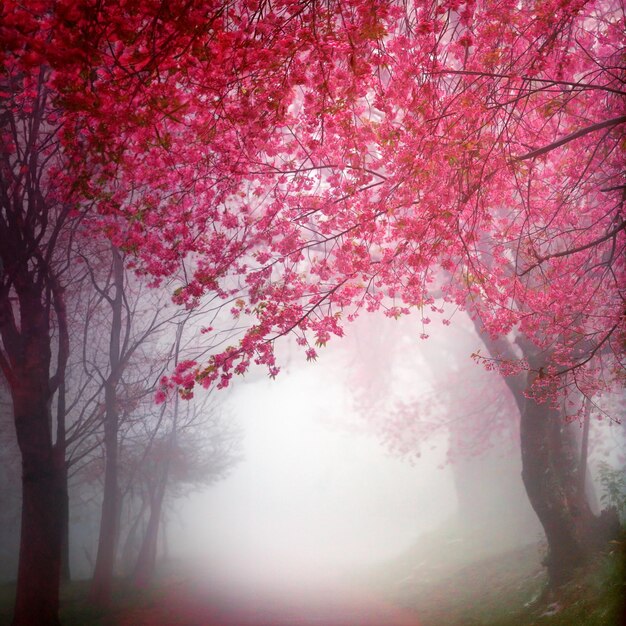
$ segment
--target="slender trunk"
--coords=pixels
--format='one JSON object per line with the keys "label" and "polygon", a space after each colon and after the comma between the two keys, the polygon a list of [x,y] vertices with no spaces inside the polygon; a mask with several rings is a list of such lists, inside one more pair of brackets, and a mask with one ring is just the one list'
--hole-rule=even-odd
{"label": "slender trunk", "polygon": [[125,572],[131,573],[135,564],[139,550],[137,549],[139,529],[142,523],[146,506],[145,502],[142,500],[141,508],[129,528],[124,545],[122,550],[123,568]]}
{"label": "slender trunk", "polygon": [[[148,523],[137,561],[133,577],[135,586],[144,587],[148,585],[154,575],[158,545],[159,526],[162,515],[162,510],[169,477],[171,459],[177,442],[177,428],[179,401],[177,396],[174,405],[172,430],[167,441],[167,452],[162,464],[156,486],[150,498],[150,513]],[[177,362],[178,351],[182,327],[180,325],[177,337],[176,355],[175,360]]]}
{"label": "slender trunk", "polygon": [[[169,537],[167,529],[168,527],[167,521],[168,522],[166,515],[162,514],[160,523],[161,531],[160,535],[161,537],[161,553],[163,561],[168,562],[170,558],[170,553],[168,537]],[[158,550],[157,555],[158,557]]]}
{"label": "slender trunk", "polygon": [[[112,589],[118,535],[119,505],[118,476],[118,429],[117,416],[113,407],[114,415],[107,415],[105,426],[105,436],[104,441],[106,458],[104,487],[98,547],[95,568],[91,588],[91,597],[93,602],[101,606],[105,606],[110,602]],[[109,396],[113,393],[107,389]],[[108,397],[108,401],[116,401]]]}
{"label": "slender trunk", "polygon": [[22,456],[22,504],[20,550],[17,586],[13,626],[53,626],[60,624],[58,616],[59,600],[59,582],[61,562],[62,514],[62,459],[55,455],[50,436],[50,415],[46,393],[37,393],[37,385],[26,385],[13,393],[16,429]]}
{"label": "slender trunk", "polygon": [[[166,455],[161,468],[161,472],[154,492],[151,499],[150,517],[138,558],[134,574],[135,585],[141,587],[146,586],[152,578],[155,570],[158,542],[159,525],[162,514],[162,508],[169,478],[171,459],[177,444],[177,428],[179,412],[179,399],[178,394],[174,400],[172,420],[172,428],[168,438]],[[181,340],[185,322],[180,322],[177,327],[174,354],[174,364],[178,364]]]}
{"label": "slender trunk", "polygon": [[161,517],[166,485],[167,480],[161,480],[151,500],[150,514],[145,534],[142,543],[133,575],[134,584],[139,587],[144,587],[149,584],[154,574],[156,561],[158,541],[159,525]]}
{"label": "slender trunk", "polygon": [[579,493],[583,495],[586,493],[587,468],[589,433],[590,423],[591,403],[588,397],[585,399],[584,414],[583,429],[581,447],[579,473]]}
{"label": "slender trunk", "polygon": [[105,415],[104,428],[105,474],[101,521],[96,564],[91,589],[91,597],[93,602],[101,606],[107,606],[110,602],[113,582],[121,507],[118,480],[118,449],[119,415],[117,403],[117,387],[121,374],[122,315],[123,305],[124,274],[123,261],[119,251],[112,247],[114,297],[109,299],[112,311],[109,351],[110,372],[105,384]]}
{"label": "slender trunk", "polygon": [[62,517],[62,538],[61,573],[61,581],[66,582],[71,582],[70,553],[70,542],[69,505],[68,478],[66,469],[63,465],[61,469],[60,481]]}
{"label": "slender trunk", "polygon": [[589,543],[591,539],[593,520],[593,514],[584,489],[580,491],[580,451],[575,431],[565,421],[561,412],[554,424],[552,432],[552,446],[553,462],[559,478],[559,483],[566,499],[567,505],[580,538],[583,543]]}
{"label": "slender trunk", "polygon": [[60,479],[62,516],[61,575],[61,582],[67,582],[71,581],[70,559],[69,496],[67,467],[65,462],[66,452],[65,438],[66,434],[65,430],[66,404],[64,372],[63,371],[62,381],[59,385],[58,394],[57,417],[57,438],[55,446],[57,453],[61,459]]}

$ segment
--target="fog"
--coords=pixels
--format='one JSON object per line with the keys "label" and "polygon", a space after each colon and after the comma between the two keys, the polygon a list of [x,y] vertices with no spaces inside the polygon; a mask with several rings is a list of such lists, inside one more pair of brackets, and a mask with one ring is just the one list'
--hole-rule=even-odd
{"label": "fog", "polygon": [[[281,373],[271,380],[260,366],[208,398],[198,389],[195,397],[212,417],[186,433],[189,454],[205,455],[198,478],[180,478],[190,485],[167,493],[158,548],[158,583],[193,613],[183,624],[206,623],[207,612],[221,606],[220,624],[341,624],[345,626],[428,623],[428,607],[436,604],[437,584],[465,588],[468,568],[498,557],[496,577],[507,576],[503,563],[520,572],[511,576],[512,589],[525,588],[523,602],[532,602],[544,574],[545,538],[521,480],[519,413],[502,377],[470,358],[482,345],[469,320],[458,313],[452,329],[440,324],[426,341],[418,338],[424,330],[414,316],[394,321],[381,315],[369,315],[348,326],[346,336],[319,350],[318,360],[307,362],[301,350],[287,340],[277,345]],[[97,456],[71,484],[70,561],[73,578],[91,578],[97,543],[101,497]],[[2,576],[11,581],[17,565],[19,495],[15,489],[16,449],[9,427],[2,430],[4,510],[0,544],[4,561]],[[592,423],[589,453],[588,501],[596,514],[601,510],[603,461],[623,467],[624,430],[608,419]],[[117,575],[127,581],[138,553],[134,529],[147,527],[144,506],[132,489],[126,493],[122,512]],[[211,453],[220,453],[220,432],[230,444],[224,467],[211,470]],[[619,413],[621,397],[611,396],[605,402],[607,412]],[[581,424],[576,421],[566,427],[574,442],[581,439]],[[419,604],[420,619],[396,610]],[[473,594],[480,593],[481,572],[467,585]]]}
{"label": "fog", "polygon": [[352,404],[340,371],[324,360],[295,366],[272,381],[261,380],[240,385],[230,393],[225,407],[242,426],[244,435],[243,460],[228,479],[180,504],[178,531],[171,533],[171,548],[196,560],[198,564],[232,577],[267,579],[267,574],[306,581],[391,557],[411,545],[419,533],[435,527],[450,515],[457,504],[450,471],[437,468],[445,456],[445,441],[417,466],[390,455],[373,436],[349,428]]}
{"label": "fog", "polygon": [[[306,362],[297,348],[287,342],[279,346],[279,359],[285,366],[277,378],[271,381],[261,369],[235,382],[223,395],[221,411],[240,427],[242,436],[241,459],[226,479],[174,503],[175,513],[167,527],[168,551],[216,588],[265,590],[290,593],[339,584],[414,552],[442,530],[445,537],[436,539],[436,551],[452,550],[457,556],[467,549],[469,558],[536,541],[540,533],[522,489],[518,450],[504,437],[485,447],[481,454],[451,459],[450,426],[445,420],[435,426],[397,426],[404,408],[434,394],[436,377],[446,379],[459,367],[452,361],[461,354],[461,369],[485,376],[484,370],[471,361],[467,337],[478,345],[465,320],[464,339],[441,327],[444,344],[416,339],[420,327],[414,318],[395,320],[373,315],[348,327],[347,335],[321,350],[317,362]],[[482,496],[473,488],[475,515],[462,510],[465,525],[459,523],[458,477],[453,476],[456,465],[476,483],[485,482]],[[522,506],[511,509],[505,500],[494,518],[484,521],[498,506],[498,478]],[[515,415],[508,415],[505,420],[513,433],[518,429]],[[486,525],[489,542],[477,537],[476,531]],[[493,479],[494,466],[501,475]],[[463,418],[455,415],[452,426]]]}

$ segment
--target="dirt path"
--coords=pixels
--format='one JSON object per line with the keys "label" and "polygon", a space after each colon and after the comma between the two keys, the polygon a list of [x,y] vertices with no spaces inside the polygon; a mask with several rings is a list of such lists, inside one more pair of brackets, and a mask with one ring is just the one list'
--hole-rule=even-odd
{"label": "dirt path", "polygon": [[190,580],[169,582],[151,606],[116,616],[109,626],[305,626],[309,625],[330,626],[421,626],[417,617],[408,611],[394,606],[370,593],[347,587],[319,588],[295,592],[241,590],[218,594],[209,591],[196,581]]}

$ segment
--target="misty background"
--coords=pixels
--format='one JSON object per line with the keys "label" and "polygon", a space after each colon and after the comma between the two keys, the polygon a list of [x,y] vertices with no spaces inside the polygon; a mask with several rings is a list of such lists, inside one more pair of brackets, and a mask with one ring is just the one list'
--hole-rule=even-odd
{"label": "misty background", "polygon": [[[500,376],[475,363],[470,355],[481,346],[469,320],[459,313],[450,328],[438,322],[429,339],[417,338],[424,331],[416,317],[389,319],[381,315],[369,315],[348,326],[346,336],[321,349],[316,362],[306,362],[301,350],[287,340],[279,348],[280,375],[271,381],[262,367],[234,380],[232,386],[210,397],[211,410],[232,430],[237,441],[235,460],[224,476],[207,485],[201,484],[167,497],[159,543],[159,557],[185,566],[214,587],[283,590],[329,584],[410,553],[430,558],[453,554],[459,562],[542,541],[542,531],[523,491],[517,429],[519,419]],[[96,553],[101,499],[98,487],[88,488],[78,480],[72,484],[71,547],[71,574],[76,578],[90,578]],[[4,394],[2,432],[2,578],[9,581],[15,577],[19,526],[19,471],[11,460],[16,453]],[[608,420],[593,422],[589,474],[597,477],[597,465],[604,459],[623,464],[624,428]],[[120,542],[120,563],[131,561],[124,534]],[[412,575],[423,576],[423,561],[416,557]],[[612,398],[612,410],[619,410],[619,398]],[[569,426],[579,433],[579,422]]]}

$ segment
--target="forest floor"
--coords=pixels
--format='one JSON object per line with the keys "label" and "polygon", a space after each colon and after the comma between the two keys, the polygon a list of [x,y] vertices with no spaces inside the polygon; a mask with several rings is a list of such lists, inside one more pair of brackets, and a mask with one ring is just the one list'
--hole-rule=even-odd
{"label": "forest floor", "polygon": [[370,572],[363,580],[370,588],[384,590],[387,601],[399,607],[407,608],[419,615],[422,626],[626,626],[626,535],[619,541],[613,542],[585,568],[575,573],[571,582],[555,594],[546,592],[546,572],[541,562],[544,556],[544,547],[539,544],[532,544],[492,556],[470,560],[449,556],[448,560],[428,558],[428,552],[423,549],[408,552],[391,563]]}
{"label": "forest floor", "polygon": [[[88,583],[76,582],[63,587],[61,620],[65,626],[300,626],[308,625],[329,626],[619,626],[626,624],[626,540],[613,543],[556,596],[545,595],[545,576],[540,545],[531,545],[498,555],[467,562],[456,560],[416,561],[417,553],[410,551],[394,560],[357,575],[353,573],[346,582],[299,593],[257,591],[231,595],[209,591],[207,582],[183,573],[179,568],[170,568],[162,574],[153,588],[137,591],[120,581],[111,610],[104,613],[91,606],[87,599]],[[0,586],[0,624],[9,624],[13,585]]]}

